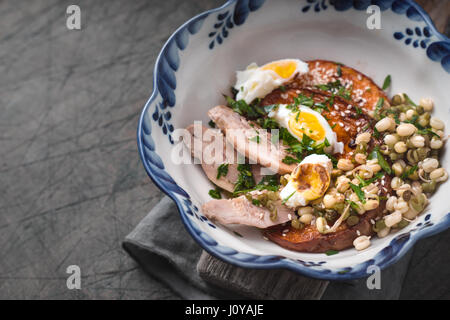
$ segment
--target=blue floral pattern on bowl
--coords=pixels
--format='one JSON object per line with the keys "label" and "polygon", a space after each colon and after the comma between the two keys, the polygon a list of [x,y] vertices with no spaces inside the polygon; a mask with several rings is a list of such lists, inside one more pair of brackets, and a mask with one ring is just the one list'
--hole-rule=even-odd
{"label": "blue floral pattern on bowl", "polygon": [[[159,55],[155,66],[154,77],[154,91],[144,108],[141,115],[137,131],[137,138],[139,153],[146,171],[155,184],[176,202],[183,222],[191,235],[209,253],[225,261],[242,267],[259,268],[286,268],[308,276],[331,280],[352,279],[367,276],[366,269],[374,264],[384,268],[394,263],[407,252],[418,239],[440,232],[450,226],[450,213],[443,216],[442,220],[432,222],[429,214],[425,216],[422,222],[418,222],[408,232],[400,233],[391,240],[389,244],[368,260],[351,267],[334,268],[327,259],[319,262],[288,258],[280,255],[259,255],[242,252],[219,243],[198,226],[203,225],[215,230],[216,226],[204,216],[200,212],[188,193],[178,185],[168,172],[161,157],[158,153],[152,131],[157,130],[168,138],[170,145],[174,143],[172,136],[174,129],[172,122],[176,107],[177,73],[180,68],[182,52],[189,46],[190,38],[198,35],[209,16],[213,18],[211,25],[214,31],[204,31],[209,43],[207,50],[211,52],[223,43],[224,39],[231,36],[230,29],[242,25],[249,19],[251,13],[264,7],[266,0],[231,0],[221,7],[198,15],[181,26],[167,41]],[[299,14],[318,14],[333,7],[337,13],[353,9],[360,11],[365,9],[371,4],[379,5],[382,10],[390,10],[399,15],[406,15],[409,20],[426,23],[425,27],[406,28],[397,31],[392,35],[396,39],[414,47],[425,49],[429,59],[440,63],[446,72],[450,73],[450,40],[437,32],[426,13],[412,0],[374,0],[370,1],[320,0],[299,1],[300,5]]]}
{"label": "blue floral pattern on bowl", "polygon": [[223,43],[224,39],[227,38],[230,31],[233,27],[243,25],[250,13],[257,10],[264,4],[265,0],[248,0],[246,1],[238,1],[235,6],[232,12],[230,11],[226,11],[217,15],[217,21],[214,25],[215,30],[209,33],[208,36],[213,39],[209,44],[209,48],[213,49],[216,43],[219,45]]}
{"label": "blue floral pattern on bowl", "polygon": [[[411,20],[420,22],[424,21],[428,24],[432,24],[430,19],[423,9],[414,2],[405,0],[307,0],[307,4],[302,7],[302,12],[306,13],[313,7],[315,12],[320,12],[328,9],[327,2],[332,7],[339,11],[345,11],[350,9],[361,10],[365,10],[371,5],[378,5],[382,11],[390,9],[394,12],[400,15],[405,15]],[[429,58],[434,61],[440,62],[445,71],[450,73],[450,42],[448,38],[438,33],[433,26],[434,32],[432,33],[428,25],[422,29],[418,25],[414,29],[408,28],[403,32],[399,30],[392,35],[397,40],[404,40],[405,45],[410,45],[412,42],[412,47],[416,48],[420,47],[426,49],[428,44],[431,40],[430,38],[433,34],[442,41],[435,42],[430,46],[426,52]]]}

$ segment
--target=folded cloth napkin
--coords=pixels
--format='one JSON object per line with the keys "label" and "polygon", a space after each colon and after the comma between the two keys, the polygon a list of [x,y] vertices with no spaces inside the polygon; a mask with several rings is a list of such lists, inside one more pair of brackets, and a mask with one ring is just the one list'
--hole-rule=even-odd
{"label": "folded cloth napkin", "polygon": [[[229,299],[252,298],[261,299],[265,298],[274,299],[309,299],[313,298],[332,299],[398,299],[411,255],[411,252],[394,265],[381,272],[381,289],[368,290],[365,279],[340,282],[328,282],[306,278],[286,270],[259,270],[245,269],[233,266],[202,253],[202,249],[191,237],[184,228],[175,204],[170,198],[164,197],[124,240],[123,247],[141,266],[146,272],[166,284],[183,299]],[[277,279],[277,284],[273,286],[262,286],[259,279]],[[315,290],[304,290],[304,285]],[[242,277],[242,281],[237,280]]]}

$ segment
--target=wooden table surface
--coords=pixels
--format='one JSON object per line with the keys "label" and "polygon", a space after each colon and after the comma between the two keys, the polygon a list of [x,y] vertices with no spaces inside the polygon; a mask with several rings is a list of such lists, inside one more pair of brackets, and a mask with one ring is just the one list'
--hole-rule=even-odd
{"label": "wooden table surface", "polygon": [[[136,145],[136,127],[140,111],[151,92],[153,66],[161,46],[173,31],[186,20],[198,13],[221,4],[222,0],[174,1],[119,0],[101,1],[77,0],[82,12],[82,31],[71,31],[66,28],[66,8],[72,1],[45,0],[25,1],[0,1],[0,114],[0,249],[0,298],[56,299],[137,299],[142,298],[161,299],[178,298],[171,290],[142,272],[121,248],[121,241],[159,200],[163,196],[147,177],[139,160]],[[450,297],[448,292],[433,292],[431,284],[440,280],[442,266],[448,269],[448,259],[443,266],[439,254],[449,252],[450,230],[440,235],[421,241],[418,245],[424,254],[413,258],[402,297]],[[82,276],[82,290],[68,290],[66,286],[66,268],[70,265],[79,265]],[[431,285],[418,288],[415,280],[419,277]],[[423,265],[428,271],[423,275]]]}

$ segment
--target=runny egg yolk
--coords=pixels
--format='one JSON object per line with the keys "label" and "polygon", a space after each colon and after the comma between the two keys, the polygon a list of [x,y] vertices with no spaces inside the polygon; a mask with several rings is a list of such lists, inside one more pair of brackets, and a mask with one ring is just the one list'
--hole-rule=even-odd
{"label": "runny egg yolk", "polygon": [[294,60],[289,60],[285,59],[287,60],[282,60],[269,63],[261,67],[262,70],[271,70],[276,73],[280,77],[285,79],[290,78],[297,69],[298,67],[298,62]]}
{"label": "runny egg yolk", "polygon": [[280,198],[286,206],[294,208],[307,205],[308,202],[319,198],[324,195],[330,184],[331,180],[331,176],[332,164],[330,159],[324,155],[313,154],[304,158],[303,160],[289,176],[287,185],[280,191]]}
{"label": "runny egg yolk", "polygon": [[291,175],[292,183],[299,193],[300,192],[304,199],[308,201],[317,199],[323,195],[328,188],[330,183],[330,175],[325,167],[321,165],[317,164],[306,163],[299,166],[297,168]]}
{"label": "runny egg yolk", "polygon": [[288,124],[289,128],[297,137],[302,138],[304,133],[312,139],[316,141],[321,141],[325,138],[326,132],[319,120],[314,114],[306,112],[302,112],[298,113],[295,113],[290,116]]}

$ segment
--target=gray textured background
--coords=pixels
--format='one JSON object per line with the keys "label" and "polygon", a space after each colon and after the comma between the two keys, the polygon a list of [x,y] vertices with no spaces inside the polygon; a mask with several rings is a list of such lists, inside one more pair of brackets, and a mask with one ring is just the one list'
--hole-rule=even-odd
{"label": "gray textured background", "polygon": [[[123,299],[131,298],[176,299],[176,295],[159,282],[143,273],[121,248],[121,241],[158,201],[163,196],[147,177],[138,158],[135,136],[139,112],[151,92],[153,65],[161,46],[172,32],[187,19],[198,13],[221,4],[220,0],[173,1],[50,1],[10,1],[0,1],[0,269],[0,298]],[[449,282],[450,231],[418,243],[422,253],[413,257],[402,298],[450,298],[449,291],[435,292],[433,283]],[[69,31],[66,27],[66,7],[74,2],[80,5],[82,13],[82,31]],[[80,265],[82,273],[82,290],[69,291],[66,287],[66,267],[72,264]]]}

